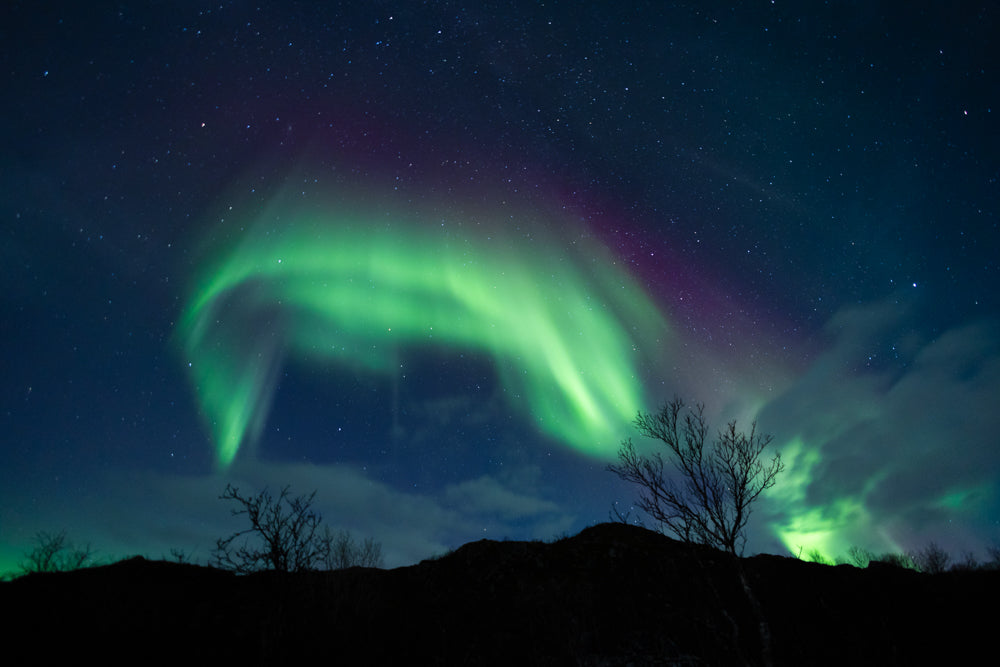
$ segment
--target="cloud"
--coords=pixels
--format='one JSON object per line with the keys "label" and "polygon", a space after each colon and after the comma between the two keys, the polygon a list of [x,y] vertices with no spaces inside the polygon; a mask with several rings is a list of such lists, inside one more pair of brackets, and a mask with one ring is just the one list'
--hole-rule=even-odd
{"label": "cloud", "polygon": [[[912,548],[932,539],[973,547],[997,539],[997,529],[988,519],[998,500],[993,480],[1000,463],[997,435],[1000,431],[1000,413],[995,406],[1000,393],[1000,327],[992,320],[965,324],[934,335],[922,334],[912,325],[912,308],[892,301],[841,310],[825,328],[826,347],[784,394],[763,408],[759,421],[775,434],[775,445],[786,457],[788,468],[774,490],[769,517],[782,541],[798,540],[802,546],[836,551],[856,542],[874,548]],[[965,535],[950,526],[958,524],[975,527]]]}
{"label": "cloud", "polygon": [[[100,497],[88,502],[87,512],[77,511],[68,503],[50,508],[69,529],[70,537],[79,542],[92,542],[102,556],[117,557],[139,553],[152,558],[169,557],[172,549],[180,549],[200,563],[208,563],[216,539],[245,527],[244,518],[231,516],[232,507],[217,498],[229,482],[245,493],[254,493],[267,487],[276,493],[287,484],[294,496],[316,492],[313,504],[329,527],[349,529],[358,538],[371,537],[382,543],[387,567],[411,564],[484,537],[548,538],[572,528],[575,516],[537,493],[538,471],[524,466],[500,479],[482,476],[422,492],[410,492],[376,480],[368,471],[356,466],[277,463],[246,459],[237,463],[228,473],[196,476],[131,471],[125,476],[121,470],[96,477],[86,486],[101,490]],[[113,523],[101,518],[115,516]]]}
{"label": "cloud", "polygon": [[445,492],[445,498],[456,506],[462,507],[468,512],[498,516],[504,519],[520,519],[534,517],[538,515],[559,512],[559,507],[554,503],[535,496],[519,493],[508,488],[492,477],[483,476],[478,478],[449,486]]}

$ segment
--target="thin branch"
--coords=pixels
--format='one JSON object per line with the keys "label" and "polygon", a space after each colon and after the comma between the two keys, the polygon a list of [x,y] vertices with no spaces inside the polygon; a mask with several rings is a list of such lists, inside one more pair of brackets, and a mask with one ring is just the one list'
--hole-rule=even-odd
{"label": "thin branch", "polygon": [[729,422],[709,448],[705,448],[708,428],[704,415],[704,405],[698,404],[684,412],[684,403],[677,397],[653,414],[638,413],[634,423],[642,435],[658,441],[666,448],[667,457],[680,485],[665,470],[666,464],[660,451],[648,456],[639,455],[630,438],[622,442],[617,463],[607,467],[622,479],[639,487],[638,507],[656,521],[662,531],[671,533],[685,541],[708,544],[735,554],[745,546],[745,530],[754,503],[764,491],[771,487],[784,466],[778,454],[766,465],[760,460],[763,450],[771,441],[771,435],[758,435],[756,422],[752,423],[749,434],[738,431],[735,421]]}

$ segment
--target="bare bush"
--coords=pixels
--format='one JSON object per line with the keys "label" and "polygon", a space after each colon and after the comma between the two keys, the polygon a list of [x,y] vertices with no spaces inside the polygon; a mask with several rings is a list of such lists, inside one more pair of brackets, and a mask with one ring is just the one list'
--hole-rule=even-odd
{"label": "bare bush", "polygon": [[328,527],[324,529],[323,540],[326,553],[324,560],[325,568],[331,570],[344,569],[355,566],[362,567],[379,568],[383,566],[382,549],[380,544],[371,538],[367,538],[361,543],[356,542],[350,532],[343,530],[333,532]]}
{"label": "bare bush", "polygon": [[910,557],[920,571],[929,574],[938,574],[947,570],[950,560],[950,555],[941,547],[937,543],[932,541],[923,549],[913,553]]}
{"label": "bare bush", "polygon": [[972,571],[977,570],[983,567],[978,560],[973,552],[966,550],[962,554],[959,560],[952,564],[950,568],[953,571]]}
{"label": "bare bush", "polygon": [[170,556],[172,561],[181,564],[193,564],[192,555],[179,548],[170,548]]}
{"label": "bare bush", "polygon": [[243,496],[236,487],[228,484],[220,499],[235,501],[238,505],[231,513],[236,516],[246,516],[250,523],[249,527],[217,541],[212,564],[223,569],[243,573],[270,570],[282,572],[298,572],[322,569],[340,569],[353,566],[382,567],[381,544],[369,538],[358,544],[347,530],[334,532],[324,525],[320,531],[322,517],[312,507],[315,491],[308,495],[291,497],[288,486],[284,487],[276,498],[265,489],[255,495]]}
{"label": "bare bush", "polygon": [[65,531],[50,533],[42,531],[36,534],[36,546],[25,555],[25,559],[21,565],[21,570],[26,573],[66,571],[79,569],[88,565],[93,555],[93,551],[89,544],[82,548],[75,548],[67,538]]}
{"label": "bare bush", "polygon": [[827,558],[820,549],[814,548],[808,552],[806,561],[826,565],[833,565],[834,563]]}
{"label": "bare bush", "polygon": [[858,568],[866,568],[872,560],[877,560],[876,556],[870,551],[859,546],[853,546],[848,549],[848,562]]}
{"label": "bare bush", "polygon": [[879,562],[897,567],[906,569],[917,570],[917,566],[910,555],[899,553],[887,552],[880,555],[876,560]]}
{"label": "bare bush", "polygon": [[704,416],[704,405],[698,405],[682,414],[684,404],[679,398],[675,398],[655,414],[638,413],[635,424],[641,434],[660,441],[667,449],[667,459],[680,481],[675,481],[666,470],[667,462],[659,451],[648,457],[637,453],[631,439],[626,439],[619,450],[618,463],[607,466],[609,471],[640,487],[640,495],[636,504],[658,524],[661,531],[672,533],[681,540],[706,544],[734,554],[742,552],[746,539],[744,534],[753,504],[763,492],[772,486],[784,466],[778,453],[768,462],[761,461],[763,450],[771,441],[771,436],[757,433],[754,421],[748,434],[737,430],[735,421],[730,422],[718,435],[713,444],[706,448],[708,429]]}
{"label": "bare bush", "polygon": [[989,556],[989,560],[980,565],[983,569],[996,570],[1000,569],[1000,545],[995,544],[987,547],[987,553]]}
{"label": "bare bush", "polygon": [[234,501],[239,506],[231,511],[234,516],[245,515],[250,523],[249,527],[217,541],[212,563],[220,568],[242,573],[264,570],[273,570],[281,572],[295,572],[317,569],[324,556],[322,539],[317,532],[322,517],[310,507],[316,492],[305,496],[290,497],[288,485],[283,488],[276,499],[266,489],[252,496],[242,496],[237,487],[228,484],[220,499]]}

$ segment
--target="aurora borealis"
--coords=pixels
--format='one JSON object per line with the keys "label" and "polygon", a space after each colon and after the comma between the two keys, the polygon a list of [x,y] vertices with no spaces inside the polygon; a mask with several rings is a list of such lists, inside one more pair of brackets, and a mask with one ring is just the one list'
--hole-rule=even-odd
{"label": "aurora borealis", "polygon": [[479,538],[548,539],[607,519],[612,502],[628,504],[634,493],[605,470],[637,410],[651,410],[675,395],[704,404],[711,425],[756,420],[788,467],[751,518],[748,552],[842,554],[853,544],[877,552],[918,549],[933,540],[957,556],[999,544],[1000,232],[997,11],[988,5],[916,7],[909,3],[596,4],[581,12],[578,3],[204,3],[182,0],[168,6],[6,2],[0,17],[6,87],[0,196],[3,344],[0,467],[0,573],[11,570],[37,531],[60,531],[103,554],[164,556],[177,547],[201,562],[233,523],[217,497],[227,484],[312,491],[327,524],[382,541],[388,565],[405,565]]}
{"label": "aurora borealis", "polygon": [[219,465],[228,468],[243,442],[255,440],[264,426],[283,356],[294,353],[316,362],[331,361],[385,373],[399,372],[406,348],[432,345],[486,352],[493,357],[513,410],[529,414],[540,431],[587,453],[605,457],[614,454],[617,435],[629,428],[636,406],[646,404],[639,370],[656,362],[656,350],[667,343],[668,329],[656,306],[602,248],[587,242],[572,255],[537,239],[528,248],[504,238],[502,227],[490,233],[486,243],[445,232],[416,232],[401,214],[394,217],[392,228],[372,230],[370,221],[338,218],[335,205],[309,215],[296,214],[281,230],[252,231],[220,261],[195,292],[181,322],[184,349],[201,405],[212,427]]}

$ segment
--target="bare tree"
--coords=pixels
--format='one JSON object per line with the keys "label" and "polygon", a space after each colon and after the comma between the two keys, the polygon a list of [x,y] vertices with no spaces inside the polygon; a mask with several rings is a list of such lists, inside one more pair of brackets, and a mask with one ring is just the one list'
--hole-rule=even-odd
{"label": "bare tree", "polygon": [[903,553],[885,552],[872,561],[878,562],[904,569],[917,570],[918,568],[910,555]]}
{"label": "bare tree", "polygon": [[990,558],[990,560],[982,564],[983,569],[995,570],[1000,569],[1000,545],[996,544],[987,547],[987,552]]}
{"label": "bare tree", "polygon": [[[238,488],[228,484],[220,499],[235,501],[239,506],[231,511],[234,516],[245,515],[250,522],[250,527],[217,541],[212,563],[220,568],[242,573],[264,570],[274,570],[282,572],[295,572],[316,569],[324,560],[324,543],[317,531],[321,522],[321,516],[311,508],[315,491],[308,495],[291,497],[287,485],[275,499],[266,488],[253,496],[242,496]],[[240,544],[235,544],[239,538],[244,538]]]}
{"label": "bare tree", "polygon": [[869,563],[877,558],[872,552],[860,546],[855,545],[849,548],[848,553],[849,563],[859,568],[864,568],[868,567]]}
{"label": "bare tree", "polygon": [[172,561],[181,564],[193,564],[192,555],[179,548],[170,548],[170,554]]}
{"label": "bare tree", "polygon": [[980,569],[982,566],[972,551],[965,550],[960,557],[960,559],[953,563],[950,568],[951,571],[974,571]]}
{"label": "bare tree", "polygon": [[21,565],[21,570],[26,573],[66,571],[82,568],[87,565],[94,553],[89,544],[82,548],[74,548],[71,542],[67,539],[66,532],[50,533],[41,531],[36,534],[36,546],[25,555],[25,559]]}
{"label": "bare tree", "polygon": [[930,574],[938,574],[946,571],[951,559],[949,554],[941,547],[937,543],[932,541],[925,548],[910,555],[910,559],[914,562],[919,571]]}
{"label": "bare tree", "polygon": [[335,532],[326,527],[322,538],[325,549],[324,566],[330,570],[345,569],[353,566],[376,568],[383,567],[383,560],[381,550],[381,544],[371,538],[367,538],[361,543],[356,542],[350,532],[346,530],[342,530]]}
{"label": "bare tree", "polygon": [[809,562],[826,565],[833,565],[835,562],[830,561],[820,549],[814,548],[807,553],[807,562]]}
{"label": "bare tree", "polygon": [[[748,434],[737,430],[735,421],[730,422],[718,435],[714,443],[706,447],[708,429],[701,404],[685,411],[682,399],[676,397],[655,414],[639,413],[634,423],[641,434],[660,441],[667,449],[667,459],[658,451],[650,456],[638,454],[630,438],[623,442],[618,454],[618,463],[607,468],[624,480],[638,485],[641,492],[636,505],[659,524],[660,530],[670,532],[682,540],[710,545],[735,555],[745,547],[745,530],[753,504],[763,492],[774,485],[776,477],[785,468],[778,453],[768,462],[761,461],[763,450],[772,440],[771,435],[757,434],[755,421]],[[675,480],[667,469],[667,460],[679,479]]]}
{"label": "bare tree", "polygon": [[[326,525],[321,528],[322,516],[311,508],[315,491],[308,495],[292,497],[286,485],[276,499],[266,489],[252,496],[243,496],[236,487],[228,484],[220,499],[235,501],[239,506],[231,511],[234,516],[245,515],[250,522],[250,527],[217,541],[212,565],[239,573],[248,573],[263,570],[273,570],[283,572],[297,572],[321,569],[340,569],[354,566],[371,567],[383,567],[381,544],[370,538],[358,544],[347,530],[331,531]],[[181,563],[182,557],[173,554]]]}

